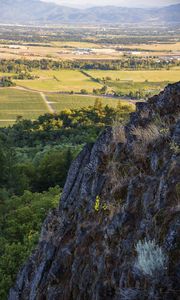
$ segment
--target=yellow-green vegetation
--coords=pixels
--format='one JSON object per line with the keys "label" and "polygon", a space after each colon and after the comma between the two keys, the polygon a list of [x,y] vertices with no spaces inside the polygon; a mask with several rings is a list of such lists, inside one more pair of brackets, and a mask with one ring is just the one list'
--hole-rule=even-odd
{"label": "yellow-green vegetation", "polygon": [[10,77],[16,74],[11,73],[1,72],[0,72],[0,77]]}
{"label": "yellow-green vegetation", "polygon": [[63,110],[64,109],[76,109],[84,107],[93,106],[96,100],[96,99],[100,99],[103,105],[108,105],[108,106],[116,108],[121,101],[122,105],[126,105],[131,106],[127,101],[121,100],[114,98],[106,98],[95,96],[72,95],[54,94],[46,94],[46,96],[54,110],[58,112]]}
{"label": "yellow-green vegetation", "polygon": [[96,82],[95,82],[77,70],[34,70],[31,75],[35,75],[39,77],[38,79],[30,80],[15,80],[16,84],[24,87],[40,91],[58,91],[71,92],[69,91],[80,92],[82,88],[83,89],[84,89],[88,92],[92,92],[94,88],[100,88],[103,86],[102,85]]}
{"label": "yellow-green vegetation", "polygon": [[108,207],[106,203],[102,204],[104,203],[100,203],[100,198],[101,197],[97,196],[96,197],[94,205],[94,209],[96,212],[100,212],[99,211],[101,207],[103,211],[106,211]]}
{"label": "yellow-green vegetation", "polygon": [[19,116],[23,116],[23,118],[28,119],[35,119],[40,115],[48,112],[47,108],[42,98],[39,93],[36,93],[18,90],[16,89],[7,88],[5,89],[0,89],[0,126],[5,126],[14,123],[18,115]]}
{"label": "yellow-green vegetation", "polygon": [[95,200],[94,208],[96,212],[97,211],[98,212],[100,208],[100,198],[98,195]]}
{"label": "yellow-green vegetation", "polygon": [[178,69],[174,69],[172,70],[150,70],[126,71],[105,71],[97,70],[87,71],[87,73],[91,75],[94,78],[98,78],[102,79],[108,77],[112,79],[110,80],[123,80],[139,82],[143,82],[147,80],[151,82],[164,82],[162,81],[176,82],[180,80],[180,70]]}

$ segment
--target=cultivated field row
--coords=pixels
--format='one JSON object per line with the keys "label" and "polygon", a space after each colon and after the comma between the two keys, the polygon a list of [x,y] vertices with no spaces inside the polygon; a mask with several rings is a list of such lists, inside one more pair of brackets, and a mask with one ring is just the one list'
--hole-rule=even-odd
{"label": "cultivated field row", "polygon": [[[22,116],[24,119],[28,119],[35,120],[40,115],[47,113],[57,113],[65,109],[76,109],[84,107],[93,106],[95,102],[96,98],[101,99],[103,105],[108,105],[114,107],[116,107],[119,102],[119,99],[98,97],[93,96],[75,95],[48,94],[36,92],[25,91],[12,88],[5,88],[0,90],[0,127],[6,126],[15,123],[18,116]],[[122,99],[123,102],[127,103],[129,102]]]}

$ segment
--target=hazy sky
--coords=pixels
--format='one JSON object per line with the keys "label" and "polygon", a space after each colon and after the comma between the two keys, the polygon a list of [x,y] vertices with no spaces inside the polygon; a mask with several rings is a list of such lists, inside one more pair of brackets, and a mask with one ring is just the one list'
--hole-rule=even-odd
{"label": "hazy sky", "polygon": [[67,6],[82,7],[89,7],[103,5],[115,5],[122,6],[141,7],[158,6],[174,4],[180,3],[180,0],[149,0],[151,1],[145,0],[88,0],[90,1],[86,0],[42,0],[48,2],[54,2],[63,5]]}

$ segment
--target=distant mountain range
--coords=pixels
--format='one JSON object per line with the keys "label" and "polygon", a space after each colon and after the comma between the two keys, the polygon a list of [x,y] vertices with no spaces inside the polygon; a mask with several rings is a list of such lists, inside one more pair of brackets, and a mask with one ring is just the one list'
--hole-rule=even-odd
{"label": "distant mountain range", "polygon": [[161,22],[169,23],[176,22],[180,23],[180,4],[168,6],[160,8],[147,9],[137,8],[129,8],[112,6],[98,7],[94,7],[86,9],[79,9],[62,6],[52,3],[46,3],[39,0],[0,0],[0,23],[25,24],[30,24],[34,23],[39,24],[50,24],[73,23],[142,23],[146,22],[163,23]]}

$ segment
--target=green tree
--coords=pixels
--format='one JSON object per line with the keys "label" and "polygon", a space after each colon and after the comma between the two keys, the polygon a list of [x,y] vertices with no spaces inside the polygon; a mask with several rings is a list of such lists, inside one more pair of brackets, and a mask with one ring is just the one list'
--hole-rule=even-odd
{"label": "green tree", "polygon": [[57,206],[59,201],[60,194],[60,190],[57,186],[44,193],[32,193],[26,190],[23,195],[19,197],[15,196],[6,199],[1,207],[0,214],[0,222],[1,220],[0,229],[0,300],[6,300],[8,291],[14,281],[21,266],[30,254],[37,243],[42,224],[49,210]]}

